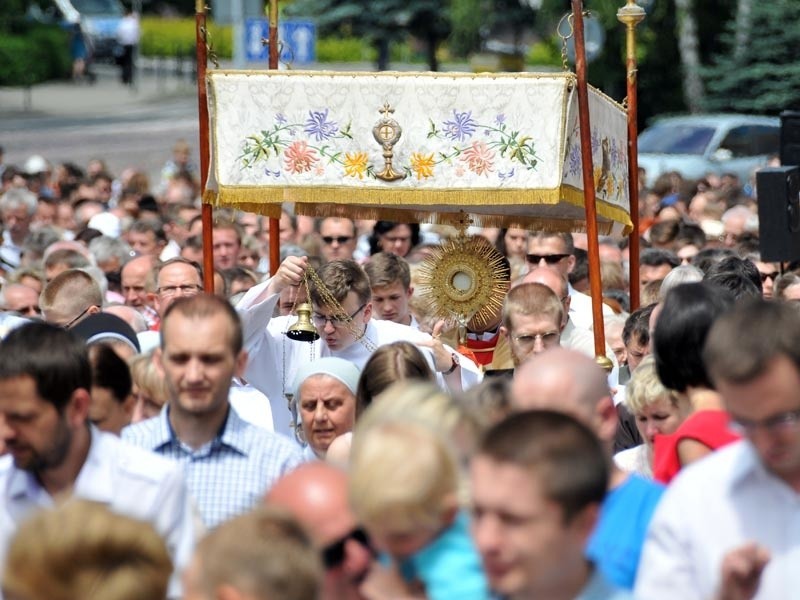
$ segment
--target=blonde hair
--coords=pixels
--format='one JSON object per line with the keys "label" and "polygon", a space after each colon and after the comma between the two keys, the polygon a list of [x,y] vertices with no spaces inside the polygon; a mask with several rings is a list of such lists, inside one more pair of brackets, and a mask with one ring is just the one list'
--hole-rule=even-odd
{"label": "blonde hair", "polygon": [[261,506],[250,512],[225,522],[202,539],[198,545],[196,555],[199,559],[202,572],[201,578],[209,597],[214,597],[217,587],[228,584],[255,598],[290,600],[315,600],[318,596],[322,575],[322,568],[318,553],[300,524],[285,509]]}
{"label": "blonde hair", "polygon": [[353,509],[357,517],[368,529],[375,528],[396,533],[407,533],[438,529],[443,525],[444,514],[448,509],[448,498],[452,498],[454,506],[459,484],[458,464],[455,455],[441,434],[423,423],[409,420],[391,420],[375,424],[355,436],[351,456],[351,469],[349,491]]}
{"label": "blonde hair", "polygon": [[626,389],[625,406],[635,415],[662,399],[668,399],[675,408],[679,406],[679,396],[675,391],[665,387],[660,380],[656,369],[655,360],[652,355],[647,355],[633,372]]}
{"label": "blonde hair", "polygon": [[169,393],[165,379],[163,375],[155,365],[153,358],[154,351],[152,350],[145,354],[134,355],[129,361],[129,365],[133,382],[139,389],[154,400],[163,400],[162,404],[166,403],[169,397]]}
{"label": "blonde hair", "polygon": [[551,319],[560,326],[564,315],[564,310],[561,300],[550,288],[540,283],[523,283],[510,290],[505,300],[502,311],[502,323],[509,331],[513,331],[512,316],[517,315],[540,315]]}
{"label": "blonde hair", "polygon": [[152,600],[165,598],[168,584],[173,568],[164,542],[150,524],[113,513],[103,505],[83,500],[72,500],[51,510],[41,511],[22,524],[11,542],[6,560],[2,584],[5,595],[32,600],[74,600],[78,598],[90,598],[94,600]]}

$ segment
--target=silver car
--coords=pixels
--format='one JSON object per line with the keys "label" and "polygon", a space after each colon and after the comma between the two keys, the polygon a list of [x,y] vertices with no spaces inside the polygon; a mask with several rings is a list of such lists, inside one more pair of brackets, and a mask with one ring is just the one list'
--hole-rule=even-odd
{"label": "silver car", "polygon": [[749,181],[755,169],[765,165],[769,154],[778,154],[780,139],[780,120],[776,118],[731,114],[714,114],[670,117],[660,118],[638,136],[639,166],[646,169],[648,185],[652,184],[658,176],[666,172],[676,171],[688,179],[699,179],[710,173],[719,175],[727,173],[735,173],[743,184]]}

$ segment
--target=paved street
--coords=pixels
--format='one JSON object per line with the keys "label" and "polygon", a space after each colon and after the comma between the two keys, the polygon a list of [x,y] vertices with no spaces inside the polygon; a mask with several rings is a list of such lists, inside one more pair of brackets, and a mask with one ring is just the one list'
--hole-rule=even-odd
{"label": "paved street", "polygon": [[7,163],[21,165],[29,155],[39,153],[52,162],[72,161],[84,167],[91,158],[103,157],[114,175],[130,165],[145,169],[155,183],[161,167],[170,155],[170,148],[176,139],[184,138],[197,146],[198,126],[196,88],[188,73],[181,80],[169,74],[159,78],[151,73],[141,75],[136,91],[126,88],[119,82],[116,69],[106,66],[97,68],[98,78],[94,85],[59,82],[37,86],[28,94],[22,89],[0,88],[0,143],[5,149]]}

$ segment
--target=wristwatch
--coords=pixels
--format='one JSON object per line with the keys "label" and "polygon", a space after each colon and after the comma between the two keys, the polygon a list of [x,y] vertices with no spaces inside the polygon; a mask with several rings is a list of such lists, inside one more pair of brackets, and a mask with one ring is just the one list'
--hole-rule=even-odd
{"label": "wristwatch", "polygon": [[460,366],[460,362],[457,353],[451,353],[452,362],[451,367],[446,371],[442,371],[443,375],[448,375],[454,372],[456,368]]}

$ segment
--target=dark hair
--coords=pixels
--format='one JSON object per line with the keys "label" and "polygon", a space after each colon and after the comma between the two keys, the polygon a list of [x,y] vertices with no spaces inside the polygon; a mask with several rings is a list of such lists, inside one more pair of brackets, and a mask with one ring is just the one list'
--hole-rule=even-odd
{"label": "dark hair", "polygon": [[737,282],[728,278],[719,278],[718,276],[732,274],[748,280],[754,284],[759,296],[762,292],[762,285],[760,273],[754,262],[748,259],[743,259],[736,256],[729,256],[711,265],[705,273],[707,279],[712,282],[716,276],[720,284],[734,292],[735,297],[737,291],[742,288],[745,284],[733,285]]}
{"label": "dark hair", "polygon": [[589,278],[589,269],[588,252],[580,248],[575,248],[572,253],[575,258],[575,264],[568,276],[569,281],[573,286],[583,280]]}
{"label": "dark hair", "polygon": [[42,322],[33,322],[12,330],[0,344],[0,380],[28,376],[32,378],[36,385],[37,394],[44,400],[54,405],[59,412],[67,405],[73,393],[78,389],[91,390],[92,375],[85,344],[80,338],[69,331],[51,324]]}
{"label": "dark hair", "polygon": [[406,225],[410,228],[411,234],[411,238],[410,243],[412,248],[419,244],[421,238],[420,233],[420,228],[419,224],[413,223],[402,223],[390,221],[377,221],[373,228],[373,232],[369,239],[370,249],[370,254],[375,254],[381,251],[379,243],[380,237],[400,225]]}
{"label": "dark hair", "polygon": [[637,309],[629,315],[623,327],[622,335],[623,343],[627,346],[632,339],[640,345],[648,345],[650,340],[649,320],[653,310],[657,304],[654,303]]}
{"label": "dark hair", "polygon": [[107,343],[97,343],[89,346],[89,358],[92,369],[92,382],[94,386],[109,389],[115,401],[122,405],[130,394],[132,389],[132,377],[127,364]]}
{"label": "dark hair", "polygon": [[694,245],[699,249],[704,247],[706,243],[706,237],[705,233],[700,226],[692,223],[681,223],[681,225],[677,235],[674,241],[677,246],[681,247],[687,245]]}
{"label": "dark hair", "polygon": [[671,251],[658,248],[647,248],[640,253],[640,266],[657,266],[668,265],[674,268],[680,265],[681,261],[675,253]]}
{"label": "dark hair", "polygon": [[568,523],[589,505],[601,503],[605,497],[609,476],[609,466],[601,443],[590,429],[572,417],[560,412],[543,410],[536,410],[511,415],[490,429],[486,434],[479,447],[478,454],[500,463],[509,463],[526,470],[536,477],[546,497],[557,504],[563,511],[563,523]]}
{"label": "dark hair", "polygon": [[399,341],[381,346],[370,356],[363,368],[356,388],[356,405],[358,415],[371,404],[374,398],[393,384],[399,381],[416,380],[432,382],[436,379],[427,360],[420,350],[412,343],[405,341]]}
{"label": "dark hair", "polygon": [[762,296],[762,288],[761,283],[757,286],[748,278],[736,272],[721,272],[706,277],[704,281],[710,285],[720,289],[723,289],[730,293],[735,301],[750,298],[757,298]]}
{"label": "dark hair", "polygon": [[653,350],[658,375],[665,387],[683,392],[690,386],[713,387],[702,361],[701,354],[705,340],[714,321],[731,307],[733,300],[729,294],[720,288],[714,287],[704,282],[680,284],[667,293],[654,331]]}
{"label": "dark hair", "polygon": [[695,256],[692,261],[692,264],[701,270],[704,274],[708,272],[712,265],[730,256],[735,256],[735,252],[727,248],[702,248]]}

